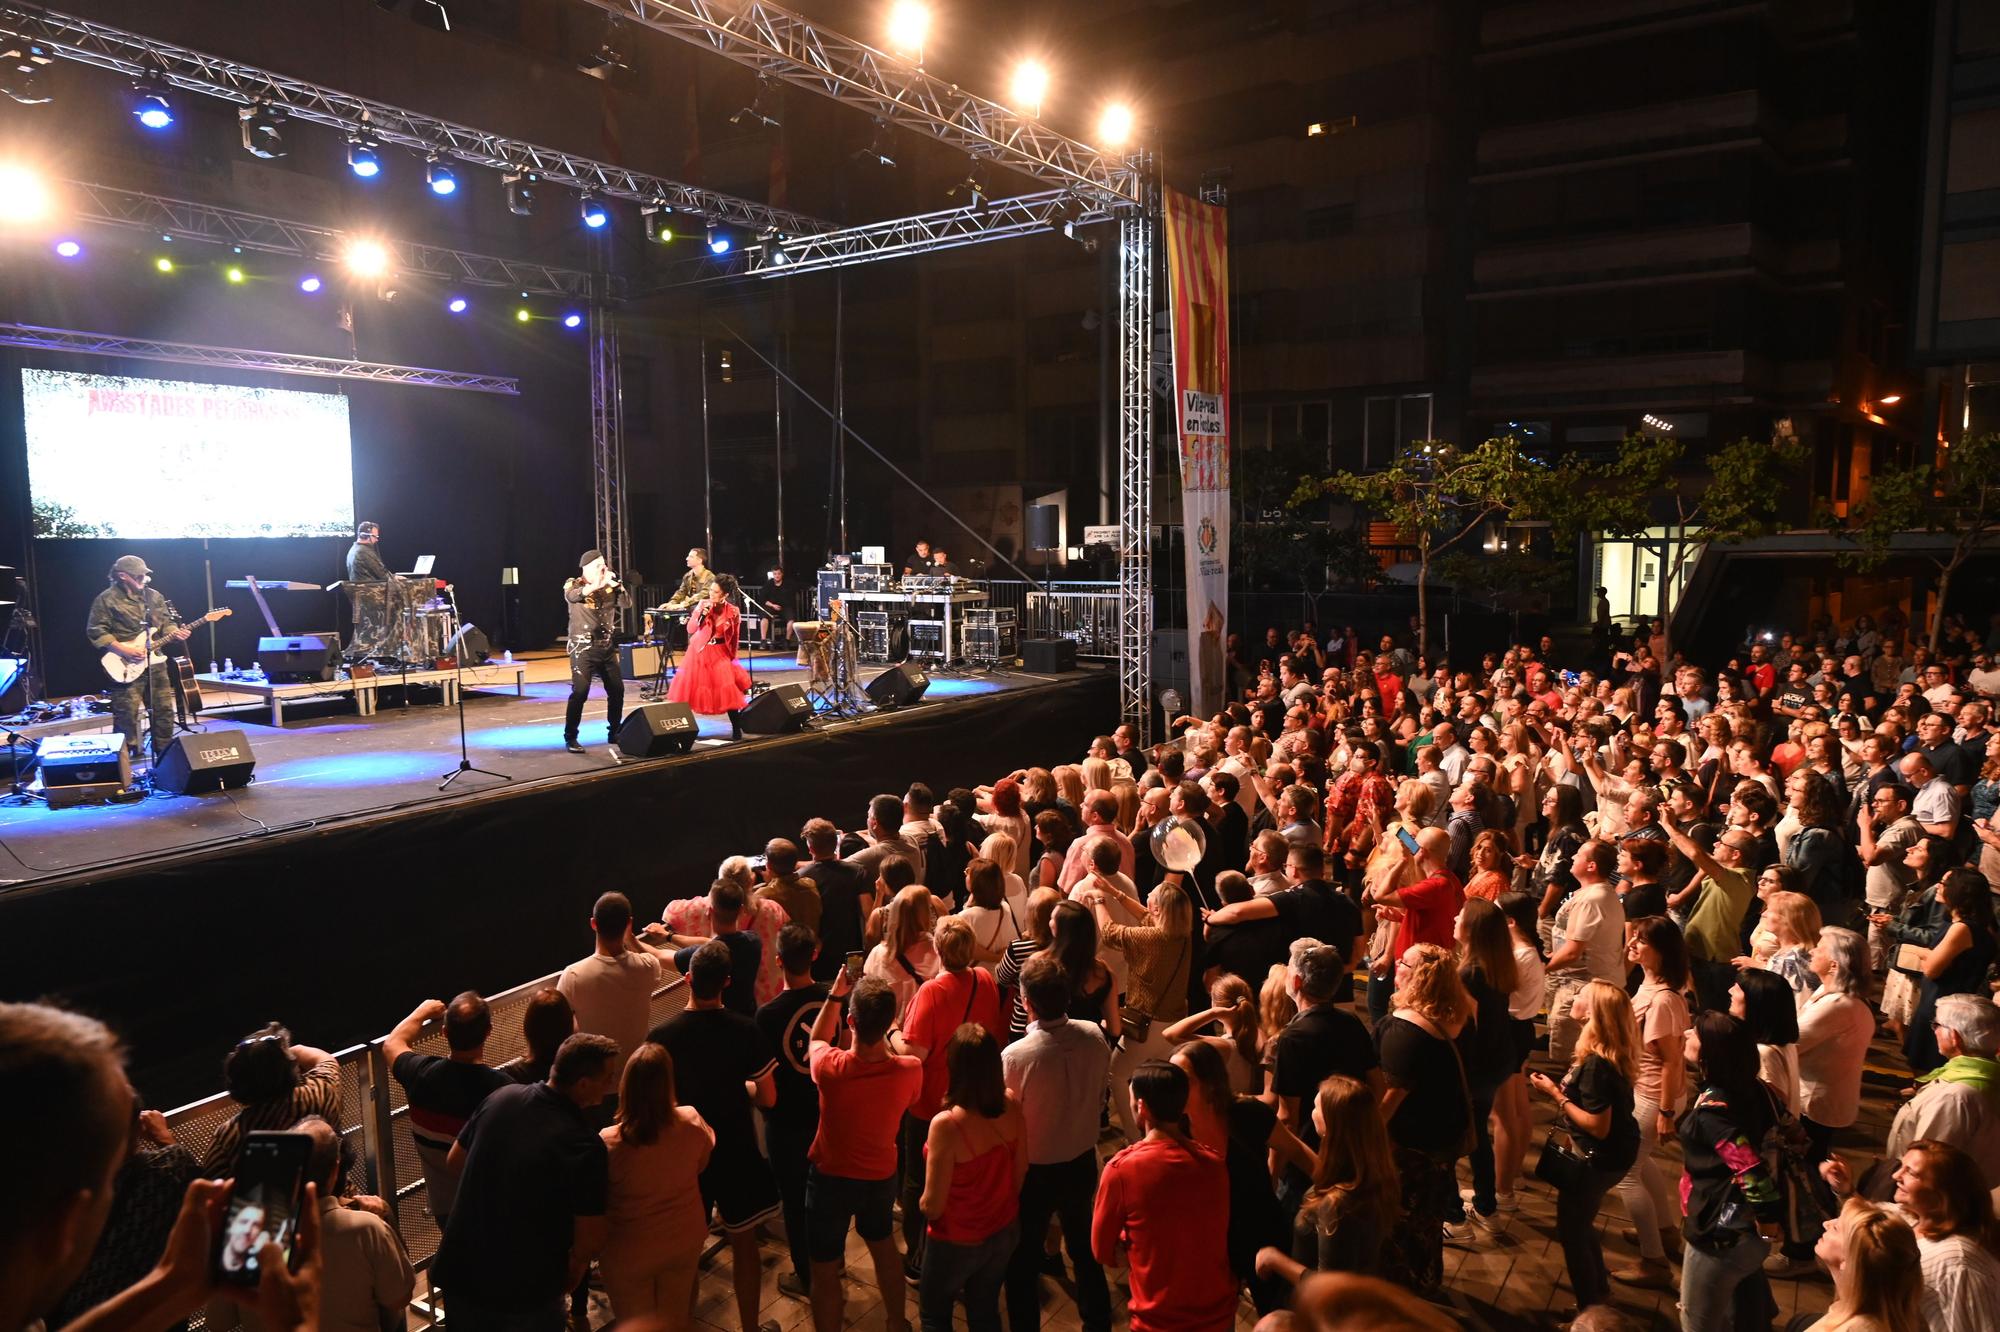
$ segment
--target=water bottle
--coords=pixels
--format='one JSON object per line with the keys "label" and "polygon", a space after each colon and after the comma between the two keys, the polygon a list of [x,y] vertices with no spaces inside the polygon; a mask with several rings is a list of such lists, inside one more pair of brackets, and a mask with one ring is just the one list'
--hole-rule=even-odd
{"label": "water bottle", "polygon": [[233,658],[225,658],[224,663],[224,675],[232,675],[235,673]]}
{"label": "water bottle", "polygon": [[503,656],[504,663],[509,665],[513,664],[513,657],[511,649],[505,649]]}
{"label": "water bottle", "polygon": [[250,673],[252,678],[257,679],[263,679],[263,674],[260,661],[253,661]]}
{"label": "water bottle", "polygon": [[208,673],[213,676],[219,674],[218,664],[212,659],[208,666]]}

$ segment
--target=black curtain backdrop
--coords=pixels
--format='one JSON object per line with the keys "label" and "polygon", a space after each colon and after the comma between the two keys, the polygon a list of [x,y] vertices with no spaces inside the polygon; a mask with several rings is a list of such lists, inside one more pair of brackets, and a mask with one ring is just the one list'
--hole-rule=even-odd
{"label": "black curtain backdrop", "polygon": [[381,1035],[425,998],[509,988],[556,970],[588,952],[590,904],[607,888],[628,892],[641,919],[655,918],[670,899],[704,893],[725,856],[758,852],[771,836],[796,837],[806,818],[824,815],[846,830],[863,825],[867,798],[923,779],[938,791],[995,780],[1017,767],[1071,761],[1116,720],[1115,676],[1091,671],[1057,685],[939,703],[810,736],[730,746],[681,759],[635,764],[560,783],[508,788],[436,807],[261,838],[156,865],[62,883],[0,890],[0,999],[54,998],[109,1021],[129,1040],[137,1082],[152,1105],[175,1105],[218,1090],[220,1058],[245,1031],[279,1017],[305,1042],[333,1049]]}
{"label": "black curtain backdrop", "polygon": [[[455,584],[462,614],[485,630],[497,646],[546,646],[564,630],[560,585],[592,538],[587,358],[584,332],[560,327],[564,306],[491,289],[464,289],[475,308],[469,316],[451,317],[435,284],[404,282],[395,302],[355,292],[355,346],[337,322],[344,287],[337,271],[318,269],[327,286],[314,297],[297,290],[305,265],[281,266],[265,255],[241,258],[255,277],[238,286],[222,279],[227,252],[176,256],[181,266],[165,277],[151,270],[150,251],[174,252],[165,244],[118,253],[97,253],[83,266],[32,264],[0,268],[0,295],[12,321],[45,326],[229,347],[323,355],[518,377],[519,397],[23,351],[0,353],[0,560],[31,574],[31,601],[42,621],[46,686],[56,696],[97,690],[103,680],[81,630],[86,612],[116,555],[137,552],[155,571],[155,585],[189,617],[213,604],[236,611],[216,629],[212,656],[249,663],[264,628],[249,593],[221,586],[245,574],[326,584],[340,577],[349,539],[121,542],[28,539],[30,526],[19,369],[26,366],[90,373],[346,393],[350,400],[356,515],[384,525],[383,551],[392,568],[406,569],[419,553],[437,555],[437,574]],[[272,608],[287,633],[346,627],[343,607],[329,593],[274,593]],[[520,624],[503,636],[501,569],[520,569]],[[193,654],[204,667],[212,652],[206,630],[193,641]],[[285,440],[272,439],[267,465],[285,467]],[[526,325],[513,321],[513,309],[526,303],[538,316]]]}

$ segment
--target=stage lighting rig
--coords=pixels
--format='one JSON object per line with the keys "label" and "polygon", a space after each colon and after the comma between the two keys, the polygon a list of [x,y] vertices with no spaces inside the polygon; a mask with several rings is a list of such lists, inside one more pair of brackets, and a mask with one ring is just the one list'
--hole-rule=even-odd
{"label": "stage lighting rig", "polygon": [[434,154],[426,158],[426,181],[432,193],[440,197],[447,197],[455,194],[458,188],[455,172],[451,166]]}
{"label": "stage lighting rig", "polygon": [[260,102],[239,110],[241,140],[244,150],[254,157],[267,160],[285,157],[289,150],[285,140],[289,119],[282,110],[271,107],[268,103]]}
{"label": "stage lighting rig", "polygon": [[453,297],[447,303],[446,307],[449,313],[456,314],[463,314],[469,307],[468,301],[462,297]]}
{"label": "stage lighting rig", "polygon": [[145,128],[155,131],[167,129],[175,123],[176,116],[167,94],[164,76],[148,73],[134,80],[131,86],[131,111],[137,121]]}
{"label": "stage lighting rig", "polygon": [[874,129],[869,146],[852,154],[855,160],[890,168],[896,167],[891,128],[886,120],[878,118],[874,122]]}
{"label": "stage lighting rig", "polygon": [[1050,78],[1047,68],[1037,60],[1023,60],[1015,69],[1010,88],[1010,103],[1016,111],[1032,119],[1040,119],[1043,102],[1049,86]]}
{"label": "stage lighting rig", "polygon": [[746,120],[765,127],[778,128],[781,122],[778,116],[778,92],[770,79],[759,76],[757,90],[751,102],[730,116],[730,124],[742,125]]}
{"label": "stage lighting rig", "polygon": [[539,174],[532,172],[508,173],[503,179],[507,207],[510,212],[518,216],[526,217],[533,215],[536,190],[540,183]]}
{"label": "stage lighting rig", "polygon": [[647,242],[663,244],[671,242],[674,238],[674,229],[672,224],[673,208],[663,203],[642,206],[641,213],[644,236]]}
{"label": "stage lighting rig", "polygon": [[391,257],[387,247],[377,240],[358,238],[349,242],[343,254],[343,261],[352,275],[362,279],[379,279],[390,273]]}
{"label": "stage lighting rig", "polygon": [[318,276],[308,274],[299,281],[299,289],[304,293],[309,295],[318,293],[322,288],[322,281]]}
{"label": "stage lighting rig", "polygon": [[26,223],[40,220],[52,210],[54,201],[47,181],[39,170],[17,163],[0,163],[0,223]]}
{"label": "stage lighting rig", "polygon": [[591,230],[600,230],[608,223],[608,213],[604,204],[593,195],[585,194],[580,198],[579,211],[580,217],[584,225]]}
{"label": "stage lighting rig", "polygon": [[983,206],[991,196],[989,165],[981,159],[975,157],[970,160],[967,175],[947,191],[947,198],[953,202],[964,201],[966,207],[976,210]]}
{"label": "stage lighting rig", "polygon": [[1118,102],[1107,105],[1099,118],[1097,130],[1097,146],[1107,150],[1114,150],[1124,147],[1131,140],[1135,126],[1135,118],[1131,106]]}
{"label": "stage lighting rig", "polygon": [[368,132],[364,131],[350,136],[347,141],[346,160],[353,174],[363,179],[373,179],[381,173],[381,162],[379,145]]}
{"label": "stage lighting rig", "polygon": [[931,18],[929,7],[916,0],[896,0],[890,11],[887,26],[887,39],[891,49],[910,58],[920,69],[923,64],[923,54]]}
{"label": "stage lighting rig", "polygon": [[54,59],[43,45],[17,39],[0,52],[0,91],[16,102],[27,105],[47,104],[54,97],[47,71]]}
{"label": "stage lighting rig", "polygon": [[762,238],[762,246],[767,261],[772,267],[782,266],[789,263],[790,257],[783,235],[774,228],[764,231]]}
{"label": "stage lighting rig", "polygon": [[79,241],[65,238],[57,242],[53,248],[55,253],[60,257],[67,260],[80,258],[83,253],[83,247]]}
{"label": "stage lighting rig", "polygon": [[706,232],[706,245],[711,254],[719,257],[728,253],[732,244],[731,238],[714,224],[709,222]]}

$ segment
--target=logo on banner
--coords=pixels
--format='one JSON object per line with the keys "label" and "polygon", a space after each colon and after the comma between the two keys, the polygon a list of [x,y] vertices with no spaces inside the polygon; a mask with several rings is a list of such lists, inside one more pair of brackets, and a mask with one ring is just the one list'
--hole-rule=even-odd
{"label": "logo on banner", "polygon": [[1218,541],[1218,532],[1211,517],[1204,516],[1201,520],[1197,532],[1197,543],[1202,556],[1212,556],[1215,552]]}
{"label": "logo on banner", "polygon": [[1184,434],[1219,438],[1227,434],[1226,420],[1222,395],[1191,388],[1182,392],[1182,430]]}

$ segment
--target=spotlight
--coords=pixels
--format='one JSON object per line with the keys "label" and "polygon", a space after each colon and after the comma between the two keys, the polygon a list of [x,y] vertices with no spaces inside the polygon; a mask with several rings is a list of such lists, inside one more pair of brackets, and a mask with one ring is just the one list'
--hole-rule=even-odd
{"label": "spotlight", "polygon": [[320,278],[314,275],[307,275],[299,281],[299,289],[306,294],[314,294],[320,291],[322,287],[322,282]]}
{"label": "spotlight", "polygon": [[1049,72],[1040,62],[1030,59],[1022,61],[1015,69],[1010,88],[1010,101],[1015,110],[1032,118],[1040,118],[1042,104],[1049,86]]}
{"label": "spotlight", "polygon": [[1894,405],[1900,403],[1904,397],[1899,393],[1890,393],[1879,398],[1877,401],[1879,405]]}
{"label": "spotlight", "polygon": [[1676,426],[1666,419],[1651,413],[1647,413],[1642,416],[1642,423],[1651,429],[1665,433],[1672,433]]}
{"label": "spotlight", "polygon": [[911,57],[920,67],[931,17],[928,7],[914,0],[898,0],[891,8],[887,26],[888,43],[893,50]]}
{"label": "spotlight", "polygon": [[603,203],[593,196],[585,193],[580,200],[580,216],[585,226],[594,230],[603,228],[608,220],[608,214]]}
{"label": "spotlight", "polygon": [[342,258],[348,270],[357,277],[369,279],[383,277],[390,269],[390,256],[386,247],[379,242],[365,239],[350,241]]}
{"label": "spotlight", "polygon": [[517,322],[524,323],[529,322],[532,316],[530,311],[525,307],[521,307],[516,309],[515,316]]}
{"label": "spotlight", "polygon": [[41,173],[30,167],[16,163],[0,164],[0,223],[24,223],[39,219],[51,211],[53,201],[48,185]]}
{"label": "spotlight", "polygon": [[175,114],[167,95],[163,81],[152,74],[134,80],[131,89],[131,111],[140,124],[147,129],[157,131],[167,129],[175,123]]}
{"label": "spotlight", "polygon": [[1132,136],[1134,128],[1134,114],[1130,106],[1123,103],[1112,103],[1105,108],[1099,119],[1097,133],[1098,146],[1107,149],[1115,149],[1125,146]]}
{"label": "spotlight", "polygon": [[44,104],[52,100],[53,94],[48,85],[47,71],[53,60],[47,49],[37,43],[16,40],[0,52],[0,92],[19,103],[30,105]]}
{"label": "spotlight", "polygon": [[886,120],[878,118],[874,123],[874,131],[869,145],[853,154],[855,160],[892,168],[896,166],[890,126]]}
{"label": "spotlight", "polygon": [[80,243],[72,239],[65,239],[55,243],[54,252],[60,257],[66,259],[74,259],[80,257],[84,251]]}
{"label": "spotlight", "polygon": [[507,206],[510,212],[518,216],[531,216],[534,208],[535,190],[539,183],[539,175],[533,172],[518,172],[504,176],[503,181]]}
{"label": "spotlight", "polygon": [[730,116],[730,124],[740,125],[747,121],[770,128],[777,128],[780,124],[777,112],[777,92],[768,78],[760,76],[756,92],[751,102]]}
{"label": "spotlight", "polygon": [[346,161],[353,173],[362,179],[371,179],[379,175],[381,168],[379,148],[372,138],[365,134],[351,135],[347,142]]}
{"label": "spotlight", "polygon": [[175,267],[173,261],[165,256],[159,256],[154,261],[155,270],[163,274],[169,274],[173,272]]}
{"label": "spotlight", "polygon": [[964,179],[947,190],[947,198],[957,202],[962,196],[967,207],[977,210],[990,198],[989,167],[982,159],[975,157],[970,160],[967,174]]}
{"label": "spotlight", "polygon": [[446,308],[451,314],[463,314],[468,308],[468,301],[462,297],[453,297],[448,302]]}
{"label": "spotlight", "polygon": [[1066,238],[1075,240],[1077,229],[1084,211],[1082,204],[1073,194],[1067,194],[1057,202],[1050,216],[1050,229],[1059,231]]}
{"label": "spotlight", "polygon": [[565,315],[562,320],[564,328],[573,329],[580,327],[583,321],[581,314],[572,312]]}
{"label": "spotlight", "polygon": [[713,255],[720,256],[725,254],[731,249],[731,239],[726,233],[718,229],[713,223],[707,227],[706,238],[708,248]]}
{"label": "spotlight", "polygon": [[263,102],[239,110],[241,140],[244,150],[255,157],[268,160],[287,156],[288,150],[284,138],[289,119],[284,112]]}
{"label": "spotlight", "polygon": [[669,243],[675,238],[671,220],[673,211],[670,205],[655,204],[642,207],[641,213],[645,239],[650,243]]}
{"label": "spotlight", "polygon": [[433,194],[441,197],[452,196],[459,186],[455,174],[450,165],[442,161],[434,154],[426,159],[426,181]]}
{"label": "spotlight", "polygon": [[232,266],[225,270],[225,276],[227,281],[232,284],[242,284],[245,280],[245,274],[243,269],[237,266]]}
{"label": "spotlight", "polygon": [[791,258],[785,244],[783,236],[774,228],[765,231],[761,240],[767,263],[773,267],[786,265]]}

